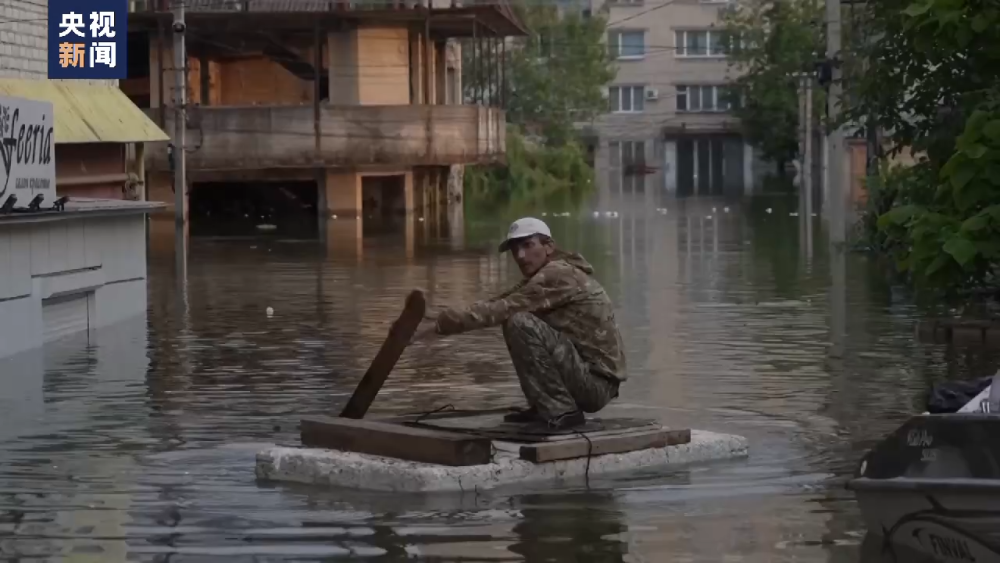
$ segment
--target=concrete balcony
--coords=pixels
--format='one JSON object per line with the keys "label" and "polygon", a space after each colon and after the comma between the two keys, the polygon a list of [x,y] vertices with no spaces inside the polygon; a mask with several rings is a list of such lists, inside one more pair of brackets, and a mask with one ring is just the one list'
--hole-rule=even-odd
{"label": "concrete balcony", "polygon": [[[472,164],[502,162],[505,156],[505,113],[500,109],[466,105],[334,106],[319,105],[318,118],[314,106],[200,107],[188,111],[187,165],[190,172],[289,168],[306,168]],[[149,154],[148,168],[155,171],[169,170],[165,147]],[[164,130],[173,133],[173,111],[167,107]],[[154,121],[159,115],[159,107],[145,110]]]}

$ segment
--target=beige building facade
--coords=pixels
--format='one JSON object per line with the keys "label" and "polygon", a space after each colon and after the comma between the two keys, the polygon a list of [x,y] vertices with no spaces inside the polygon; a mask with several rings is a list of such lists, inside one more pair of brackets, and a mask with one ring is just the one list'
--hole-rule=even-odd
{"label": "beige building facade", "polygon": [[595,147],[595,161],[602,198],[628,192],[681,197],[696,195],[744,195],[752,192],[756,170],[753,151],[742,139],[738,121],[732,114],[724,92],[734,74],[726,55],[726,43],[719,12],[728,2],[715,0],[617,0],[607,4],[609,23],[607,42],[619,72],[607,89],[610,110],[589,127]]}
{"label": "beige building facade", "polygon": [[[218,203],[209,193],[292,190],[304,207],[315,205],[319,217],[382,219],[419,213],[443,222],[449,209],[461,207],[461,176],[464,165],[502,162],[505,154],[504,110],[488,103],[464,103],[461,94],[461,39],[488,40],[525,33],[505,0],[481,2],[465,7],[443,0],[409,2],[381,0],[360,4],[342,0],[315,2],[287,2],[283,0],[247,0],[239,10],[218,2],[193,3],[186,16],[187,88],[187,177],[191,212],[207,217],[213,209],[197,202]],[[167,131],[174,131],[174,110],[178,90],[173,64],[171,15],[166,2],[151,3],[129,14],[130,58],[137,65],[120,87]],[[166,202],[173,214],[173,170],[169,152],[165,149],[150,153],[149,200]]]}

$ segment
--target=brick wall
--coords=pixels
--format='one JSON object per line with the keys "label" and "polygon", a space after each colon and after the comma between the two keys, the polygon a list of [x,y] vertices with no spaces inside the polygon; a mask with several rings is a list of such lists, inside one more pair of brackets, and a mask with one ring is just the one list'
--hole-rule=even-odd
{"label": "brick wall", "polygon": [[[0,21],[4,22],[0,27],[0,78],[16,78],[45,79],[47,75],[47,0],[8,0],[0,5]],[[86,82],[117,85],[118,80],[94,80]]]}

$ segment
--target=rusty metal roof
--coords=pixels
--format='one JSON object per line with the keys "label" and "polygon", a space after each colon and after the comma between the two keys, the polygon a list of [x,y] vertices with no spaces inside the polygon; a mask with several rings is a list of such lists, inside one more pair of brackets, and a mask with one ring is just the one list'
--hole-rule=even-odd
{"label": "rusty metal roof", "polygon": [[169,141],[170,137],[151,120],[115,85],[67,81],[16,79],[0,79],[0,95],[52,102],[55,125],[55,140],[56,144],[87,143],[121,143]]}

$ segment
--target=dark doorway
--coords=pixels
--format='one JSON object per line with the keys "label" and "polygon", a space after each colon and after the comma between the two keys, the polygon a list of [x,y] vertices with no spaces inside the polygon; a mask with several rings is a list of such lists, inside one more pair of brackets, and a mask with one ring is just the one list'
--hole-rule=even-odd
{"label": "dark doorway", "polygon": [[405,192],[405,174],[381,176],[362,176],[362,196],[364,225],[363,229],[366,233],[375,231],[394,230],[405,220],[406,211]]}
{"label": "dark doorway", "polygon": [[677,177],[677,196],[682,197],[698,195],[712,196],[741,194],[743,182],[743,157],[742,140],[738,137],[713,135],[711,136],[691,136],[677,139]]}
{"label": "dark doorway", "polygon": [[189,197],[191,229],[192,236],[241,236],[265,234],[300,237],[314,237],[318,235],[317,188],[315,181],[273,181],[269,182],[216,182],[194,183]]}
{"label": "dark doorway", "polygon": [[677,151],[676,168],[677,196],[682,197],[693,196],[696,192],[694,181],[695,176],[694,171],[695,154],[694,149],[694,140],[690,138],[683,138],[677,140]]}

